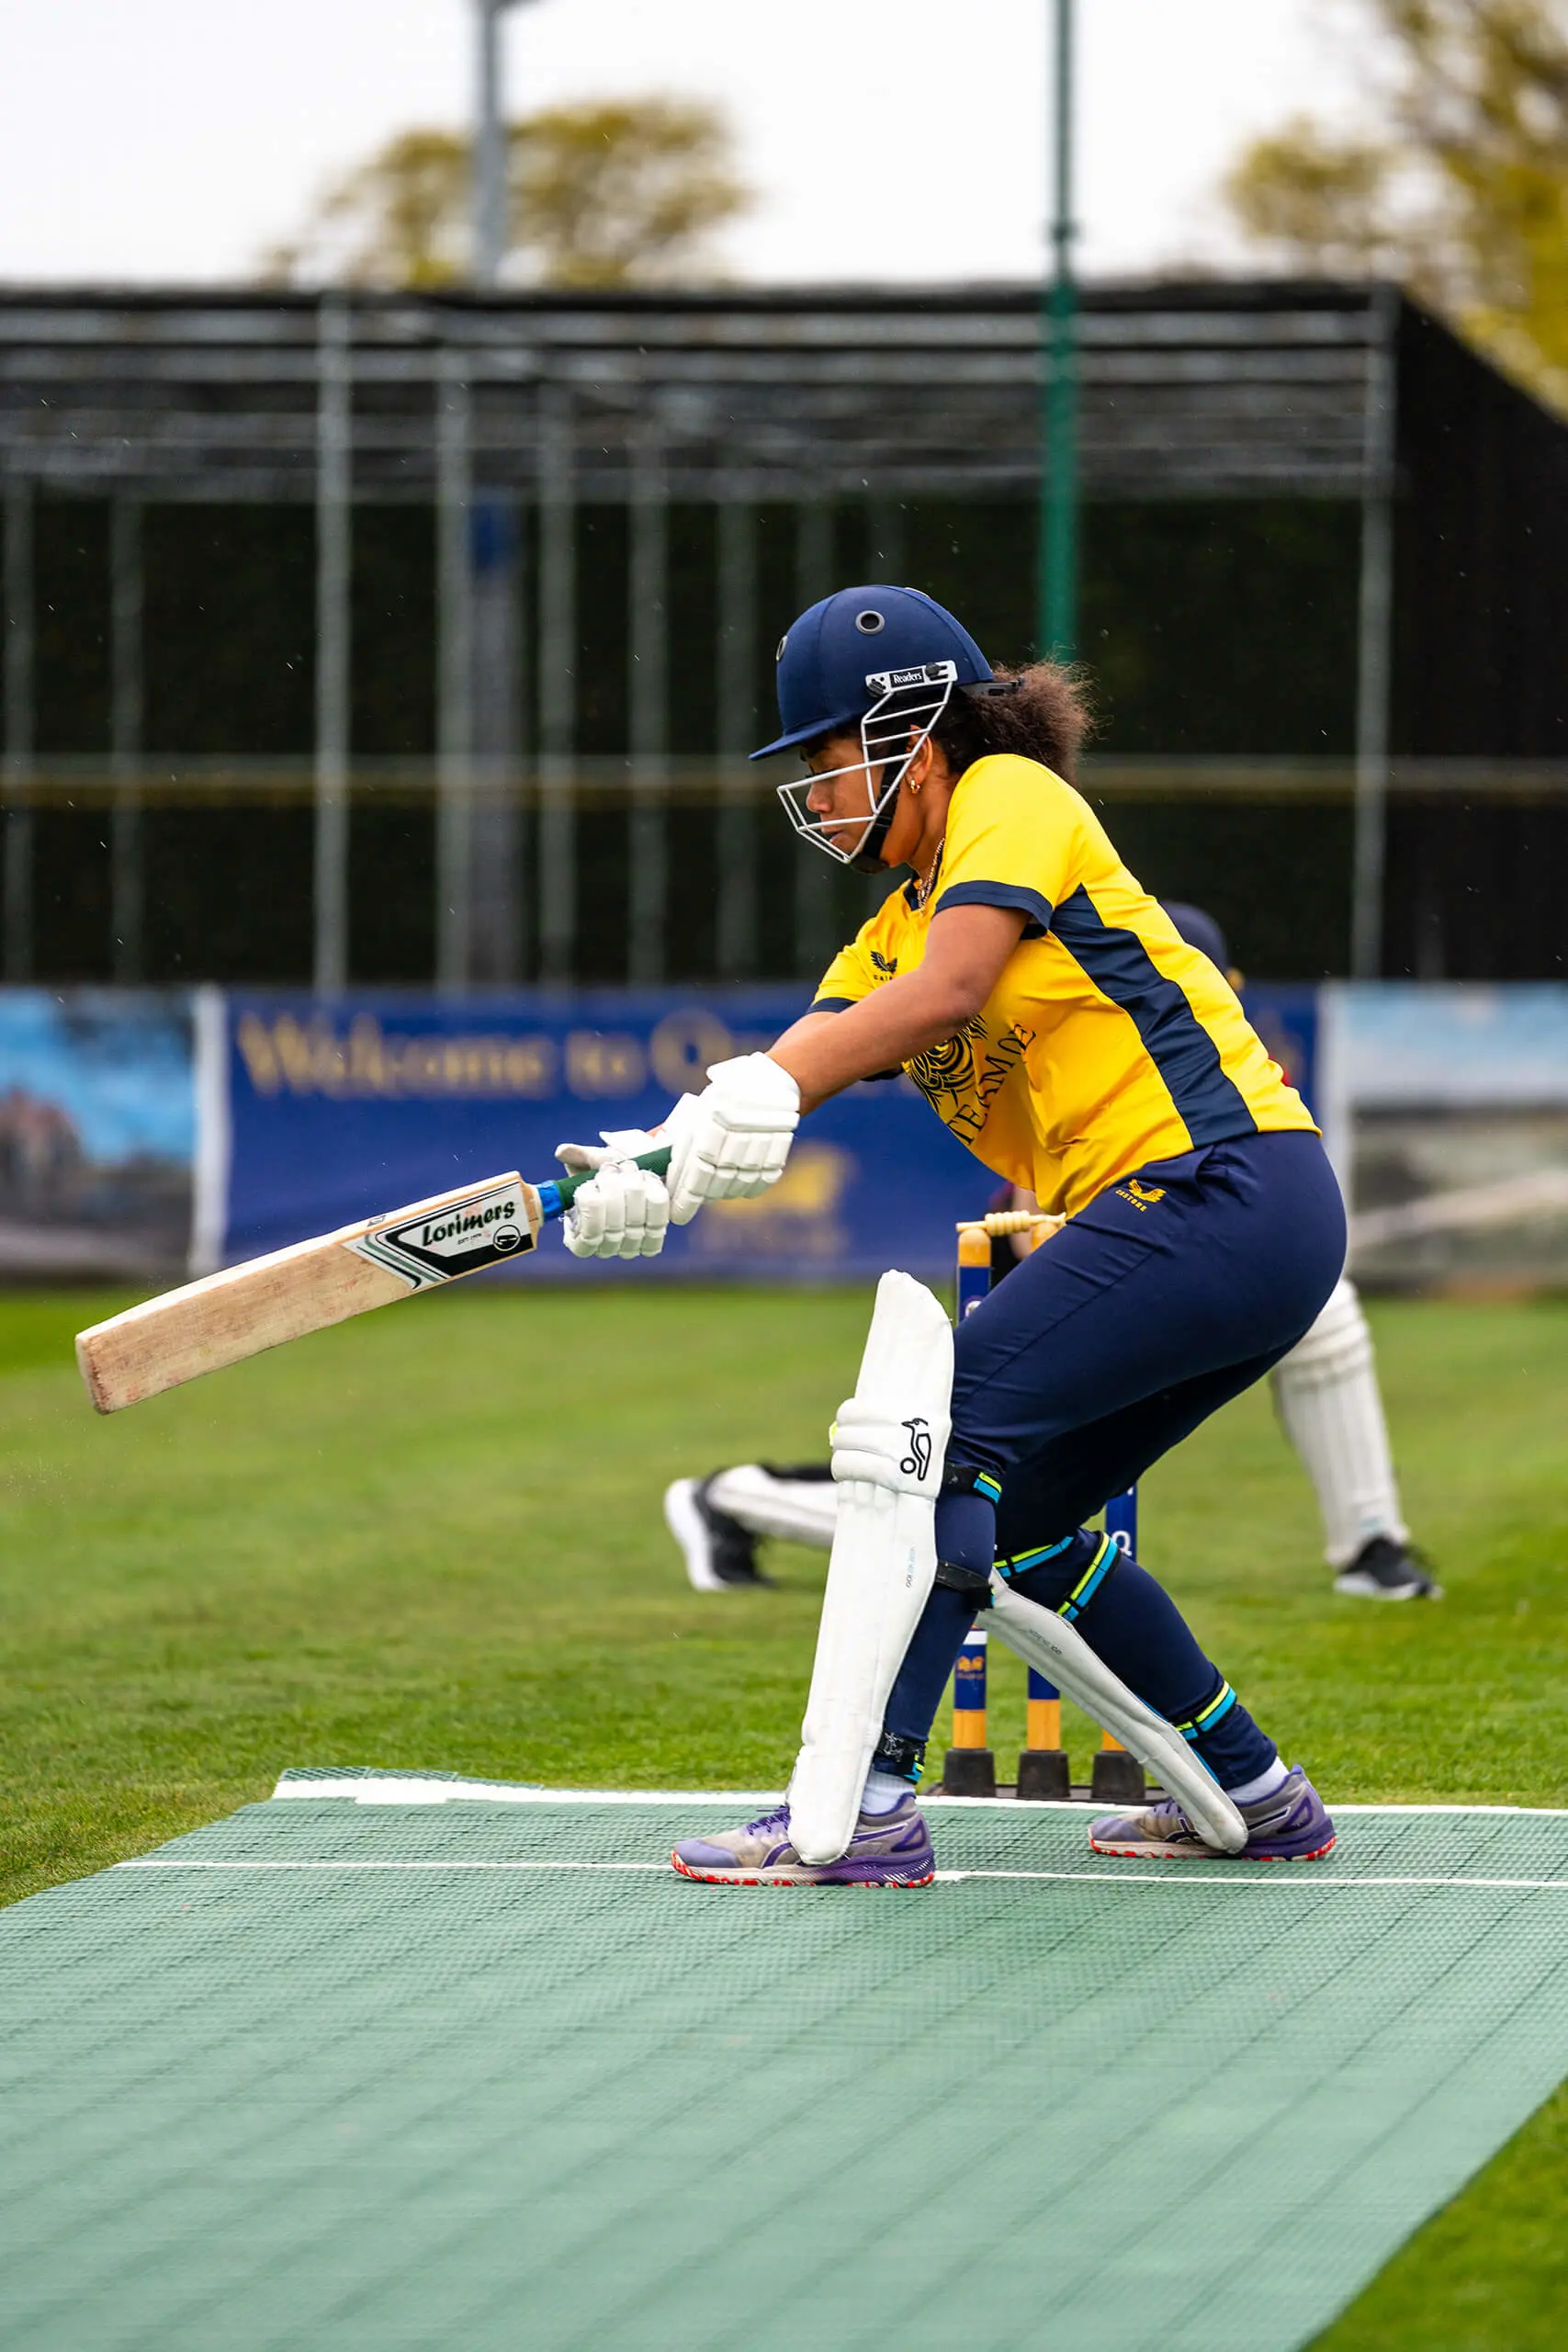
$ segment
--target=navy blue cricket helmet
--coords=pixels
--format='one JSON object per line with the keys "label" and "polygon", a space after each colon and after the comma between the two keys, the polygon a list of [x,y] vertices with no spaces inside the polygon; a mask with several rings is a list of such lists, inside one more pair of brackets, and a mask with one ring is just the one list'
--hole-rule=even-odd
{"label": "navy blue cricket helmet", "polygon": [[913,669],[931,662],[954,662],[957,685],[982,684],[994,679],[992,669],[972,637],[945,608],[918,590],[878,584],[845,588],[810,606],[781,639],[777,653],[777,694],[782,731],[776,739],[749,755],[758,761],[858,723],[879,697],[880,690],[866,684],[869,675]]}
{"label": "navy blue cricket helmet", "polygon": [[1222,974],[1226,973],[1231,964],[1228,944],[1218,921],[1205,910],[1187,902],[1162,901],[1163,910],[1186,944],[1205,955]]}

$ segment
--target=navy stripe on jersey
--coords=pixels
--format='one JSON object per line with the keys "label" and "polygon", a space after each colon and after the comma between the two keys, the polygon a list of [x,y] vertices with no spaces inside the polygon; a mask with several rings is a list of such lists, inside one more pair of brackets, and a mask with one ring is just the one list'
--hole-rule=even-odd
{"label": "navy stripe on jersey", "polygon": [[977,879],[961,882],[942,893],[934,912],[966,905],[984,905],[1023,912],[1028,918],[1021,935],[1024,939],[1043,937],[1051,926],[1053,910],[1050,901],[1039,892],[1026,887]]}
{"label": "navy stripe on jersey", "polygon": [[824,998],[816,999],[807,1009],[809,1012],[838,1013],[852,1008],[860,1000],[840,998]]}
{"label": "navy stripe on jersey", "polygon": [[1135,933],[1108,926],[1081,885],[1055,911],[1053,933],[1100,990],[1131,1016],[1196,1147],[1258,1132],[1258,1124],[1238,1088],[1224,1070],[1217,1045],[1196,1017],[1178,983],[1162,977]]}

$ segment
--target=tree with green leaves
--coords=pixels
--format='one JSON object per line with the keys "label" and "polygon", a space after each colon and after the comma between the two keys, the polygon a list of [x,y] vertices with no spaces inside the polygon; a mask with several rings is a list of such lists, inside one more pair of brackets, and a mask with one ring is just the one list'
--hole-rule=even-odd
{"label": "tree with green leaves", "polygon": [[[730,134],[720,114],[703,101],[649,96],[556,107],[513,123],[507,129],[509,246],[504,277],[555,287],[606,288],[659,283],[712,274],[711,235],[751,200],[732,168]],[[274,281],[432,288],[463,283],[470,273],[471,141],[457,132],[418,129],[402,132],[325,190],[299,234],[268,254],[265,273]]]}
{"label": "tree with green leaves", "polygon": [[1366,129],[1342,136],[1303,116],[1251,144],[1230,172],[1224,189],[1233,217],[1252,240],[1285,265],[1325,276],[1392,276],[1450,319],[1506,370],[1559,408],[1568,409],[1568,0],[1355,0],[1356,13],[1381,41],[1386,69],[1371,76]]}

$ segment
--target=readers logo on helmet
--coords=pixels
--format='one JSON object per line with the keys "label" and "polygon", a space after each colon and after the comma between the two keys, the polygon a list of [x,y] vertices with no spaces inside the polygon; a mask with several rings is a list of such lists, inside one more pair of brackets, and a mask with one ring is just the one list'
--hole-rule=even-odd
{"label": "readers logo on helmet", "polygon": [[413,1289],[432,1286],[502,1261],[535,1247],[533,1228],[517,1182],[507,1185],[489,1188],[443,1203],[439,1208],[377,1227],[344,1245],[353,1252],[400,1275]]}

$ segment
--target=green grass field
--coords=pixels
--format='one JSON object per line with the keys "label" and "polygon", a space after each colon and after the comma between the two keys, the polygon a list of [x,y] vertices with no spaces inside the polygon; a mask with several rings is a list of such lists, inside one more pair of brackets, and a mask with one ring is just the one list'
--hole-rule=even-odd
{"label": "green grass field", "polygon": [[[8,1896],[96,1869],[265,1793],[285,1763],[423,1767],[592,1786],[779,1786],[794,1752],[824,1563],[781,1546],[774,1593],[703,1598],[688,1591],[659,1513],[665,1481],[730,1459],[819,1453],[830,1409],[852,1385],[867,1310],[863,1295],[676,1293],[629,1288],[584,1298],[543,1290],[457,1294],[349,1326],[105,1423],[88,1411],[71,1361],[70,1334],[113,1306],[102,1297],[20,1296],[0,1301],[0,1507]],[[1414,1304],[1377,1313],[1380,1354],[1410,1517],[1449,1588],[1440,1607],[1387,1609],[1332,1597],[1306,1485],[1258,1391],[1224,1413],[1146,1482],[1143,1549],[1251,1707],[1332,1797],[1568,1804],[1568,1306]],[[1568,2098],[1561,2094],[1463,2196],[1423,2232],[1324,2340],[1332,2352],[1531,2352],[1559,2344],[1568,2295]],[[1004,1660],[993,1679],[993,1743],[1003,1755],[1022,1734],[1021,1672]]]}

